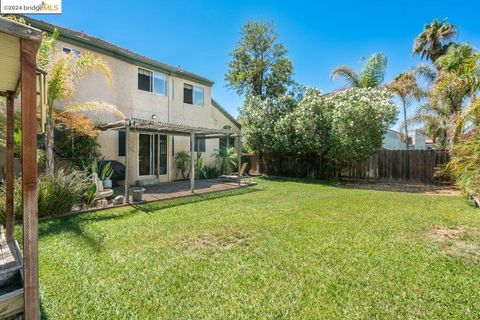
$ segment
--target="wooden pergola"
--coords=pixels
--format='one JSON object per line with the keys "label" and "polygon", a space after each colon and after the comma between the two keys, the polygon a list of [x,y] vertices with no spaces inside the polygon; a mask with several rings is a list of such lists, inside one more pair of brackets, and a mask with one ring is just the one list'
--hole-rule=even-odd
{"label": "wooden pergola", "polygon": [[[7,123],[6,146],[6,236],[2,243],[2,253],[8,250],[13,258],[6,269],[6,263],[1,270],[3,275],[15,271],[20,272],[23,279],[23,288],[20,295],[18,290],[14,293],[3,295],[8,300],[1,300],[2,306],[0,313],[1,318],[24,312],[25,319],[40,319],[38,265],[38,206],[37,183],[37,86],[36,53],[42,38],[41,31],[19,23],[0,17],[0,96],[6,97],[6,117]],[[20,94],[21,100],[21,125],[22,131],[21,154],[23,205],[23,262],[14,238],[14,161],[13,137],[14,127],[14,99]]]}
{"label": "wooden pergola", "polygon": [[[196,138],[211,139],[216,139],[226,137],[233,137],[237,139],[238,168],[241,169],[241,131],[225,129],[206,128],[169,123],[159,121],[134,118],[129,118],[124,120],[110,123],[100,126],[100,130],[118,130],[126,132],[125,145],[126,145],[125,160],[125,199],[129,203],[129,158],[128,154],[129,146],[129,136],[131,131],[138,132],[146,132],[164,134],[170,134],[176,136],[190,136],[190,165],[191,169],[190,178],[190,192],[195,193],[195,166],[194,147]],[[238,181],[239,186],[241,186],[241,178],[239,174]]]}

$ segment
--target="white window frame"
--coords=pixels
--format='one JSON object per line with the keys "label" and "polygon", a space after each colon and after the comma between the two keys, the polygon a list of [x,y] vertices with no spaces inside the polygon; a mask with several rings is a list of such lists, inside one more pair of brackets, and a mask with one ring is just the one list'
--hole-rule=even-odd
{"label": "white window frame", "polygon": [[[161,96],[165,97],[168,96],[168,78],[167,74],[142,67],[138,66],[137,69],[137,90],[142,92],[146,92],[157,95],[157,96]],[[139,70],[141,69],[152,73],[151,84],[151,91],[142,90],[138,88],[138,78]],[[155,92],[155,76],[156,74],[164,77],[165,89],[165,94],[163,94]]]}
{"label": "white window frame", "polygon": [[[184,82],[184,86],[187,85],[191,86],[192,88],[192,104],[186,103],[184,102],[185,100],[183,97],[183,103],[186,105],[187,105],[199,108],[203,108],[205,104],[205,91],[204,87],[193,84],[192,83]],[[195,104],[195,90],[201,90],[203,97],[202,104]],[[182,90],[182,93],[184,93],[184,90]]]}
{"label": "white window frame", "polygon": [[[163,177],[168,176],[170,169],[170,158],[168,154],[169,146],[169,141],[168,136],[170,135],[158,133],[144,132],[138,132],[137,135],[137,151],[139,150],[140,146],[140,134],[149,135],[150,135],[153,140],[153,144],[151,143],[151,149],[155,142],[155,135],[166,135],[167,137],[167,162],[166,166],[167,170],[167,173],[163,174],[140,175],[139,170],[140,172],[140,167],[139,169],[140,164],[139,153],[137,152],[137,173],[137,177],[142,178],[150,178],[154,177],[161,176]],[[153,164],[153,172],[155,172],[154,164],[156,159],[152,158],[151,161],[151,167]],[[159,144],[158,142],[157,148],[161,147],[160,146],[160,139],[158,139]],[[158,162],[157,165],[159,165],[160,158],[157,158]],[[153,156],[156,157],[159,155],[158,153]],[[156,169],[159,170],[159,168]]]}

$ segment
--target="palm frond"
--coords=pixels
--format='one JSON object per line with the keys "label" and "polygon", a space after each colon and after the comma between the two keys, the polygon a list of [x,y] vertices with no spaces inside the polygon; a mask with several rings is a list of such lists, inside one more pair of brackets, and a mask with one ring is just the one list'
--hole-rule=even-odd
{"label": "palm frond", "polygon": [[433,66],[426,64],[420,64],[412,68],[412,71],[414,75],[421,78],[425,80],[430,84],[434,82],[438,75],[438,73]]}
{"label": "palm frond", "polygon": [[114,105],[103,102],[91,101],[83,103],[71,105],[66,107],[62,111],[58,113],[59,116],[67,112],[73,113],[77,113],[92,112],[94,118],[100,119],[100,115],[109,114],[113,115],[119,119],[125,119],[125,115]]}
{"label": "palm frond", "polygon": [[360,73],[360,79],[359,79],[361,87],[369,87],[371,88],[380,86],[383,83],[387,65],[387,59],[385,55],[380,53],[375,53],[370,56],[366,61]]}
{"label": "palm frond", "polygon": [[343,65],[337,67],[333,70],[331,75],[331,79],[336,79],[341,78],[345,80],[351,87],[359,87],[360,85],[359,77],[355,70],[352,68],[348,66]]}

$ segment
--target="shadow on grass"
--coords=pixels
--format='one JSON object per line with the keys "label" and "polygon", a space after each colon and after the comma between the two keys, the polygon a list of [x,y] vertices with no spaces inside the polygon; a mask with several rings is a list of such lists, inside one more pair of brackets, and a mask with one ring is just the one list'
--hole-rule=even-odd
{"label": "shadow on grass", "polygon": [[[46,220],[39,224],[39,236],[50,236],[67,232],[75,235],[82,239],[87,246],[96,252],[102,250],[102,234],[86,230],[84,227],[92,222],[97,222],[109,220],[118,220],[127,218],[140,212],[147,213],[151,213],[178,206],[205,201],[246,194],[263,190],[255,186],[251,187],[214,192],[206,194],[199,194],[187,197],[135,205],[128,207],[113,208],[109,210],[105,210],[78,215]],[[20,235],[17,239],[23,239]]]}
{"label": "shadow on grass", "polygon": [[312,184],[330,186],[335,186],[339,183],[338,182],[337,180],[315,179],[311,178],[298,178],[292,177],[272,176],[266,176],[262,177],[256,178],[257,179],[268,181],[277,182],[292,182],[304,184]]}
{"label": "shadow on grass", "polygon": [[254,192],[262,191],[262,189],[255,186],[250,186],[250,187],[221,191],[203,194],[197,194],[190,196],[174,199],[148,203],[144,204],[133,205],[134,208],[138,210],[146,213],[150,213],[178,206],[210,200],[240,195],[247,194]]}

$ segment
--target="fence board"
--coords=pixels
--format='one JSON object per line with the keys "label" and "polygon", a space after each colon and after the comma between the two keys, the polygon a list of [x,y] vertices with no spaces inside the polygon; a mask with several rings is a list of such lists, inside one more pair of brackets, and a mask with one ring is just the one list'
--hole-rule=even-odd
{"label": "fence board", "polygon": [[[341,178],[356,180],[362,180],[366,179],[384,182],[403,182],[426,183],[433,183],[435,180],[435,170],[440,166],[448,161],[448,155],[446,151],[428,150],[379,150],[367,160],[355,165],[349,170],[343,170]],[[367,162],[367,166],[360,165]]]}

